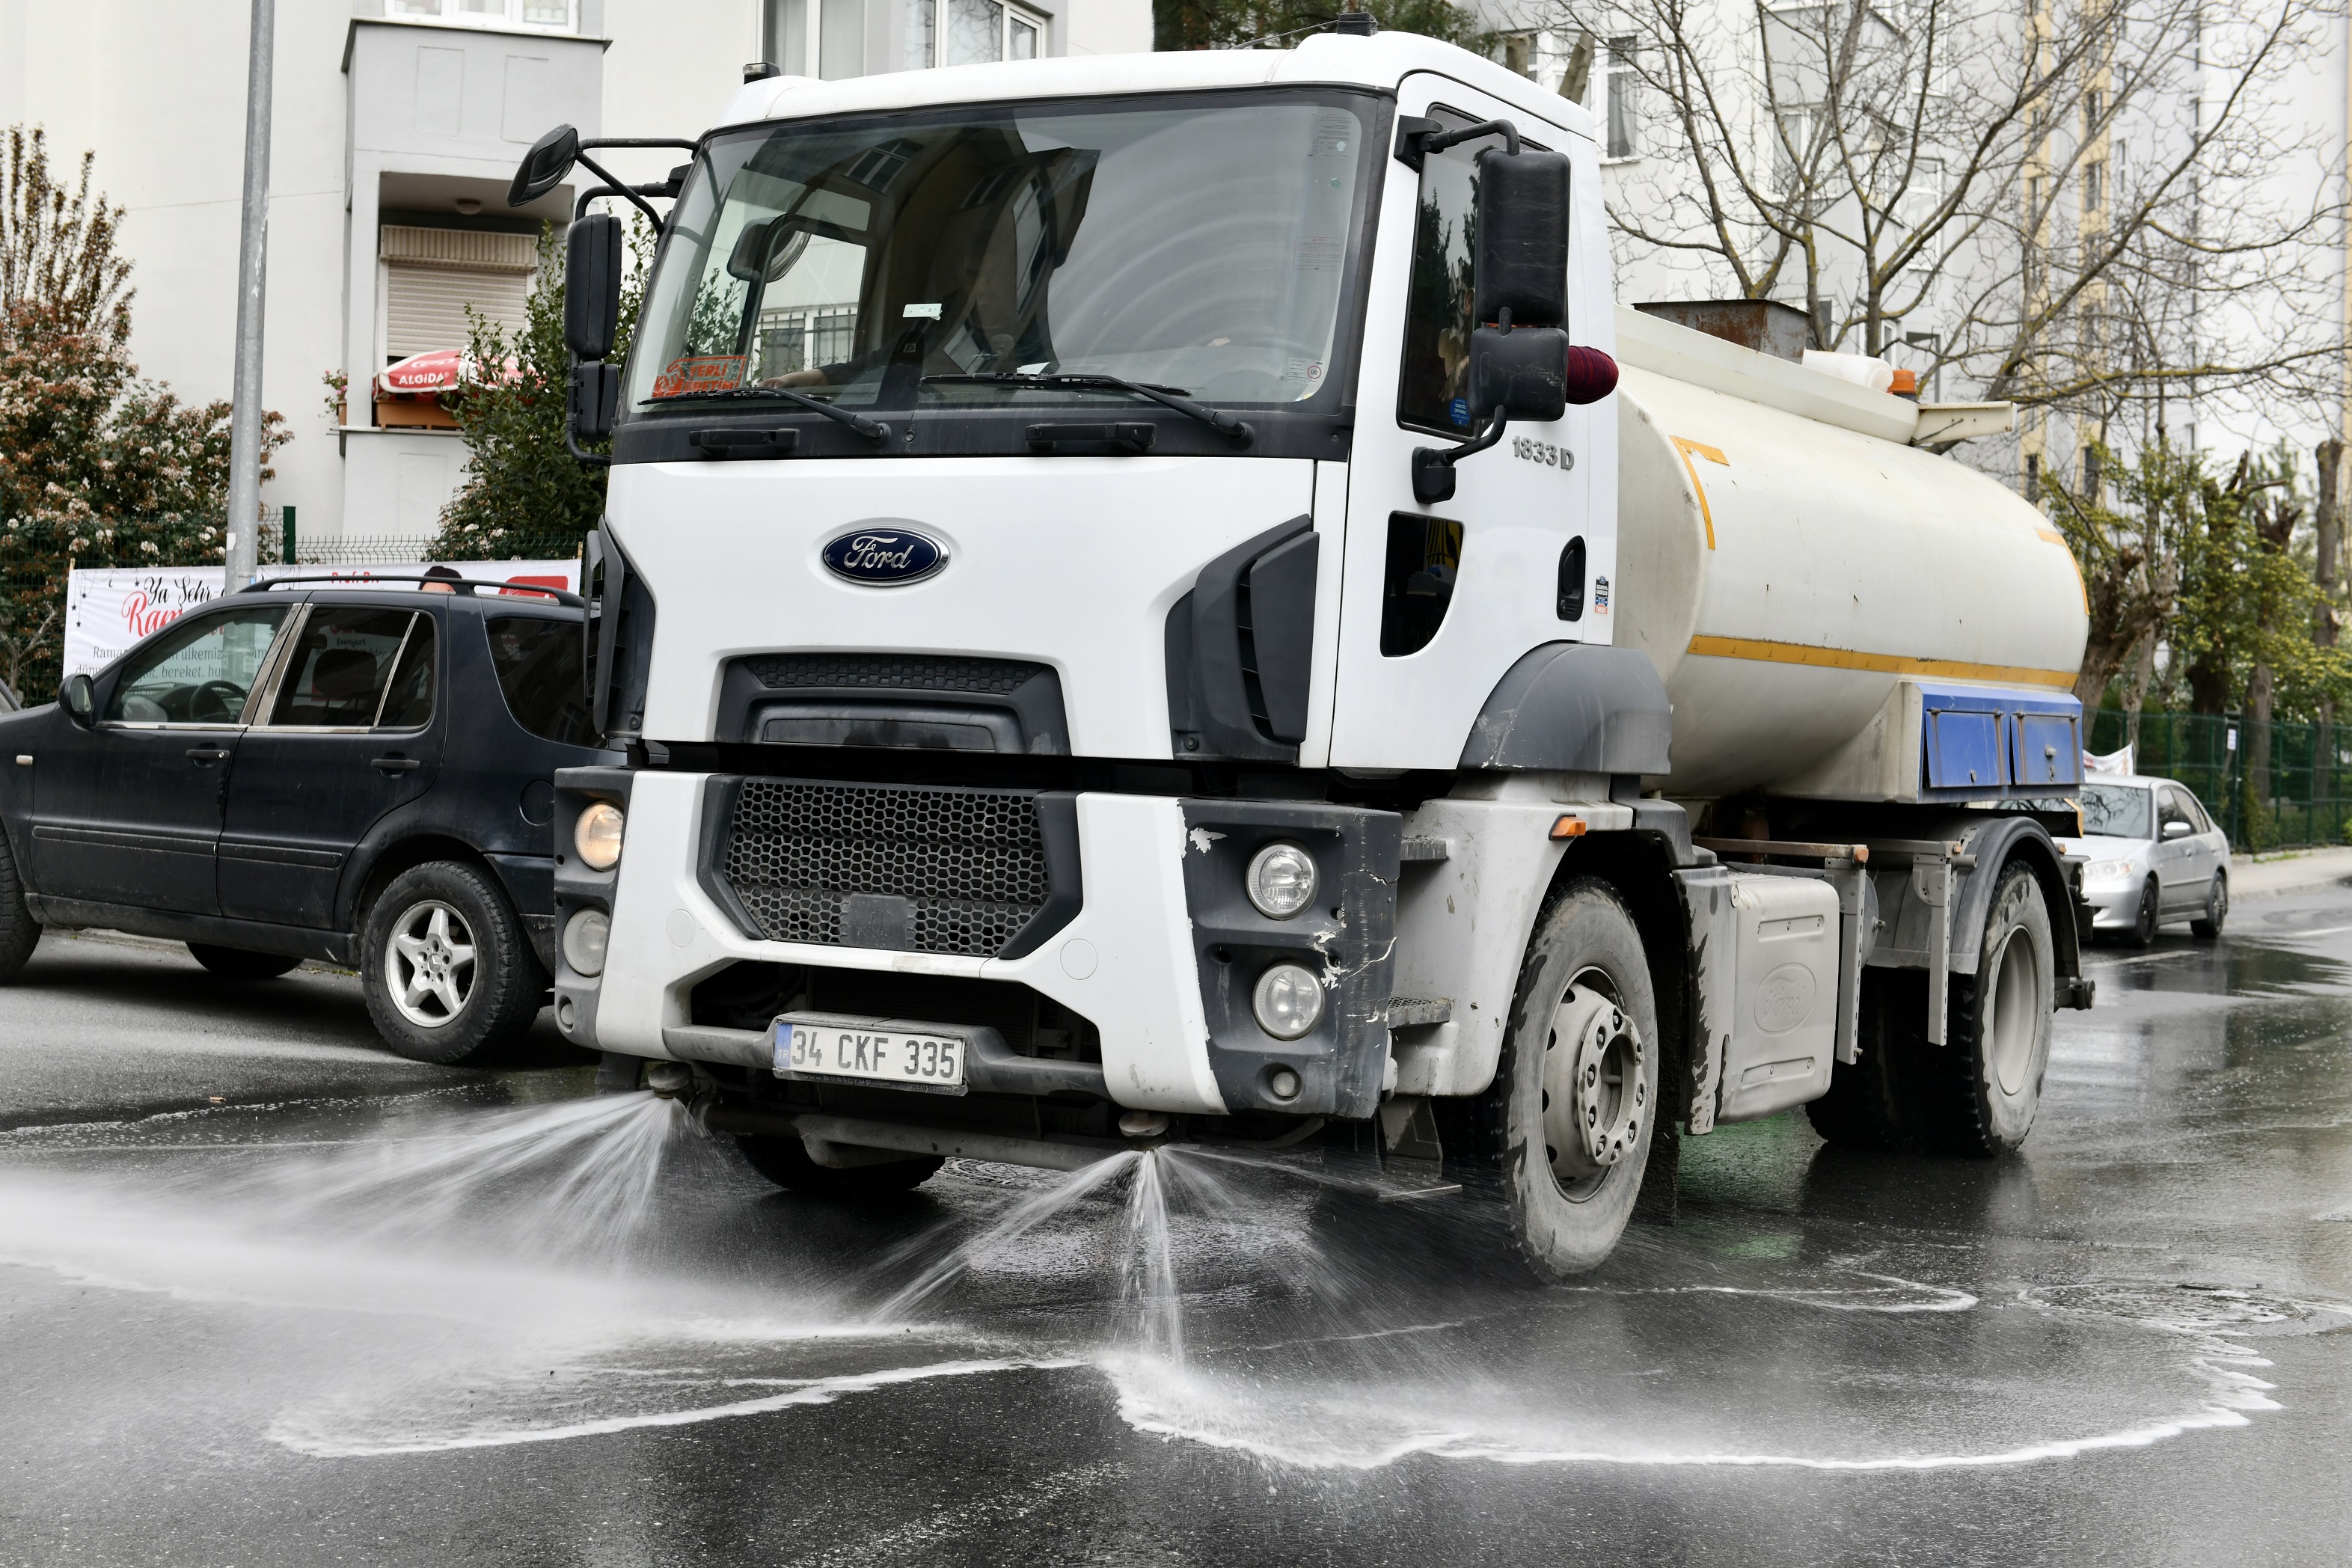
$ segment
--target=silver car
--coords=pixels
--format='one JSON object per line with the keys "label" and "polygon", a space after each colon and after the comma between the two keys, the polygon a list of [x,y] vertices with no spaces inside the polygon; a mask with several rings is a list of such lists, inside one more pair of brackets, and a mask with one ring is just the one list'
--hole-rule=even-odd
{"label": "silver car", "polygon": [[2197,937],[2209,940],[2220,934],[2228,910],[2228,840],[2190,790],[2175,781],[2138,775],[2111,775],[2084,781],[2080,798],[2085,837],[2058,841],[2066,853],[2086,857],[2084,894],[2095,910],[2095,933],[2120,936],[2134,945],[2147,945],[2162,924],[2186,919]]}

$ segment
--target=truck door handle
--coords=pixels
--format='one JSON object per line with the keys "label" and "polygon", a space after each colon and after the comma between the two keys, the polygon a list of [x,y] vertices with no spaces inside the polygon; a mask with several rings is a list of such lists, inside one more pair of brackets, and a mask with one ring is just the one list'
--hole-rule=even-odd
{"label": "truck door handle", "polygon": [[202,765],[226,760],[230,753],[225,749],[210,747],[192,747],[185,750],[185,756]]}
{"label": "truck door handle", "polygon": [[417,770],[422,765],[419,760],[394,755],[372,759],[371,765],[380,771],[388,773]]}

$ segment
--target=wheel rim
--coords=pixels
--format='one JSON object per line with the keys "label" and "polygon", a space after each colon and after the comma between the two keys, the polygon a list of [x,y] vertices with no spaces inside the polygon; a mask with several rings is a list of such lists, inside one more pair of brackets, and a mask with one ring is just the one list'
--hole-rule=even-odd
{"label": "wheel rim", "polygon": [[2138,930],[2145,937],[2153,938],[2158,929],[2157,894],[2153,885],[2144,885],[2138,917]]}
{"label": "wheel rim", "polygon": [[1990,969],[1994,988],[1986,1016],[1992,1036],[1990,1055],[1995,1079],[2004,1095],[2018,1095],[2026,1086],[2042,1015],[2038,969],[2031,940],[2013,929],[2005,939]]}
{"label": "wheel rim", "polygon": [[1548,1036],[1542,1077],[1543,1132],[1549,1170],[1563,1194],[1572,1199],[1589,1196],[1635,1148],[1650,1110],[1647,1100],[1647,1050],[1633,1019],[1622,1009],[1604,972],[1591,969],[1577,975],[1555,1009]]}
{"label": "wheel rim", "polygon": [[462,1013],[471,994],[478,970],[474,935],[461,912],[441,900],[425,900],[410,907],[394,921],[383,953],[386,991],[394,1007],[406,1021],[420,1028],[436,1029],[448,1026]]}
{"label": "wheel rim", "polygon": [[2217,927],[2221,924],[2228,910],[2226,879],[2217,876],[2214,881],[2210,901],[2210,923]]}

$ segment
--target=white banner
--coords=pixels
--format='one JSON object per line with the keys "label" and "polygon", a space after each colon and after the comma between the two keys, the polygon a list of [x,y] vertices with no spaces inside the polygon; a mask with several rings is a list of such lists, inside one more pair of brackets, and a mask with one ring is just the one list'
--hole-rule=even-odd
{"label": "white banner", "polygon": [[[110,568],[72,571],[68,583],[66,626],[62,653],[64,675],[96,672],[140,640],[221,595],[225,574],[219,566],[160,568]],[[344,567],[267,565],[260,569],[265,580],[294,576],[331,576],[346,586],[365,586],[378,578],[431,575],[577,591],[579,563],[576,560],[422,563]],[[381,582],[385,590],[416,591],[417,583]]]}

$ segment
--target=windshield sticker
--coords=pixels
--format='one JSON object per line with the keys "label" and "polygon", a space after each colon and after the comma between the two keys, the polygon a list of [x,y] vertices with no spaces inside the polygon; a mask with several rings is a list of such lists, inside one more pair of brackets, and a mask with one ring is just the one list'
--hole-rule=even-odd
{"label": "windshield sticker", "polygon": [[651,397],[657,399],[734,389],[742,384],[748,357],[740,355],[685,355],[673,360],[656,379]]}

